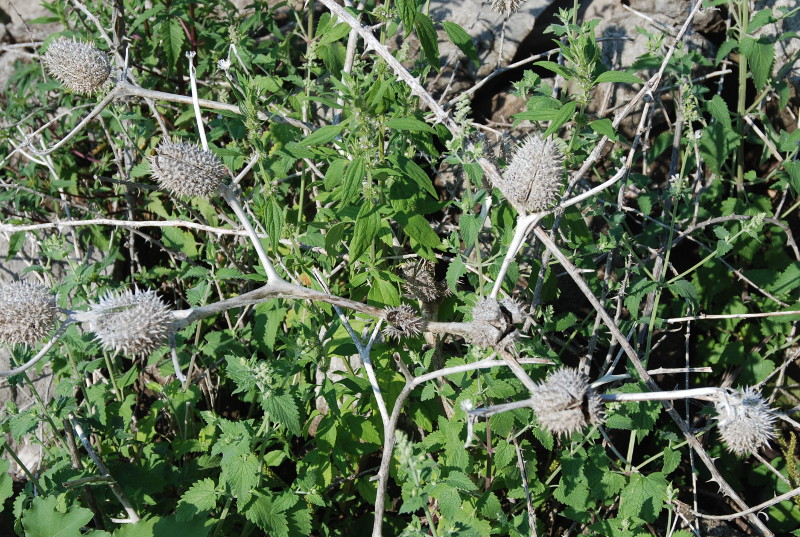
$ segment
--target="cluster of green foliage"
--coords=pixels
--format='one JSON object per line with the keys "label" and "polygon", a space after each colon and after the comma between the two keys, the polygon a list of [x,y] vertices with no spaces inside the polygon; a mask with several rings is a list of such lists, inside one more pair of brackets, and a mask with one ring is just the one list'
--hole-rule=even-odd
{"label": "cluster of green foliage", "polygon": [[[70,325],[47,361],[57,382],[54,396],[23,410],[7,404],[1,428],[13,440],[41,444],[42,466],[16,489],[0,461],[0,498],[16,534],[32,537],[104,537],[268,535],[275,537],[365,535],[371,532],[384,426],[353,341],[331,305],[310,301],[276,299],[199,321],[175,334],[176,355],[190,381],[175,380],[167,345],[142,361],[106,354],[90,334]],[[476,161],[487,141],[471,123],[467,101],[452,108],[460,133],[428,120],[419,100],[377,55],[358,52],[345,70],[350,27],[313,6],[303,11],[259,1],[241,14],[229,2],[90,0],[84,6],[110,29],[113,8],[121,12],[130,72],[144,88],[190,96],[186,52],[194,51],[201,98],[237,104],[242,112],[205,111],[209,145],[235,175],[256,154],[261,156],[242,184],[248,210],[284,274],[312,288],[322,276],[333,293],[382,308],[417,302],[404,295],[401,266],[407,259],[432,261],[451,292],[430,314],[443,321],[468,320],[470,307],[490,290],[513,234],[516,213],[491,187]],[[794,317],[700,321],[676,332],[666,319],[701,313],[742,314],[796,309],[800,292],[800,264],[787,233],[798,229],[800,132],[775,119],[795,95],[782,70],[773,76],[776,43],[756,36],[758,28],[785,16],[740,0],[711,2],[735,15],[715,58],[678,43],[663,76],[665,114],[681,121],[649,127],[631,165],[626,178],[585,203],[544,219],[543,227],[559,226],[558,242],[637,347],[647,367],[684,367],[684,343],[693,367],[711,367],[714,373],[691,376],[690,386],[759,384],[781,404],[795,402],[800,371],[786,356],[798,343]],[[496,368],[451,375],[419,386],[404,404],[392,466],[384,535],[530,535],[528,502],[542,531],[576,527],[590,536],[691,535],[675,529],[679,501],[691,505],[695,486],[709,512],[728,512],[701,463],[695,466],[682,435],[657,402],[607,405],[607,444],[597,427],[560,440],[540,429],[530,409],[513,410],[476,423],[470,448],[463,405],[483,406],[526,398],[525,389],[508,369]],[[61,219],[176,220],[230,228],[232,217],[218,200],[175,200],[153,186],[147,159],[164,136],[149,106],[139,99],[115,100],[64,148],[44,159],[12,158],[0,196],[4,224],[23,224]],[[240,237],[172,226],[136,229],[89,224],[64,233],[19,231],[10,236],[9,260],[35,232],[41,243],[39,263],[29,267],[49,280],[62,308],[79,309],[121,286],[156,289],[176,310],[202,305],[253,290],[266,280],[253,248]],[[541,61],[514,85],[528,106],[515,118],[565,142],[567,170],[577,170],[604,136],[614,147],[592,173],[602,181],[624,164],[633,140],[590,106],[597,89],[620,83],[636,87],[662,64],[668,49],[661,35],[627,73],[605,67],[593,22],[577,24],[573,10],[550,28],[563,61]],[[598,375],[617,351],[572,283],[532,240],[530,248],[508,271],[504,288],[532,309],[518,353],[574,366],[583,358]],[[421,1],[367,2],[361,18],[382,42],[405,39],[396,54],[422,82],[441,70],[437,39],[448,38],[476,65],[480,57],[466,32],[453,23],[434,23]],[[95,102],[62,90],[36,63],[20,63],[2,96],[3,121],[30,133],[60,114],[39,136],[48,147],[72,130]],[[371,347],[377,382],[390,409],[406,383],[398,358],[413,376],[486,358],[491,352],[457,338],[380,340]],[[782,433],[767,458],[780,475],[728,453],[712,429],[700,438],[731,486],[752,506],[800,485],[794,433]],[[79,443],[70,449],[71,416],[81,424],[109,471],[143,520],[133,525],[111,522],[125,515],[107,479],[78,481],[100,473]],[[66,34],[109,48],[82,11],[65,1],[46,6]],[[191,106],[155,102],[174,140],[199,140]],[[800,515],[791,500],[768,508],[771,530],[799,535]],[[717,92],[716,78],[697,82],[698,67],[716,71],[736,56],[739,68],[725,83],[736,90]],[[459,188],[444,188],[434,178],[447,166],[464,172]],[[18,128],[0,131],[0,159],[20,143]],[[370,334],[376,320],[346,313],[356,333]],[[259,117],[263,111],[309,123],[312,131]],[[712,417],[693,403],[691,424],[701,429]],[[555,73],[570,84],[555,98],[548,77]],[[479,210],[489,195],[496,200],[484,227]],[[38,349],[14,348],[14,361],[25,363]],[[30,390],[30,374],[19,374],[8,383]],[[548,367],[525,366],[535,380],[545,378]],[[643,383],[631,383],[616,391],[643,391]],[[665,389],[683,381],[665,376]]]}

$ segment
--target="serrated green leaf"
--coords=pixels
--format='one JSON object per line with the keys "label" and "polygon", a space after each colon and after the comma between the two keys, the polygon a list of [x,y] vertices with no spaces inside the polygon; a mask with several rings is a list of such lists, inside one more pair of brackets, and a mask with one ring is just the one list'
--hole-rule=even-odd
{"label": "serrated green leaf", "polygon": [[401,118],[395,118],[388,121],[386,125],[390,128],[398,131],[419,132],[435,133],[436,131],[426,123],[418,119],[411,117],[405,117]]}
{"label": "serrated green leaf", "polygon": [[201,513],[209,511],[216,507],[218,495],[214,481],[210,477],[196,482],[183,494],[177,506],[177,511],[176,515],[179,520],[191,520]]}
{"label": "serrated green leaf", "polygon": [[777,295],[786,295],[800,286],[800,262],[792,262],[768,287],[769,291]]}
{"label": "serrated green leaf", "polygon": [[636,517],[649,522],[654,522],[663,508],[669,484],[663,473],[657,472],[646,476],[639,474],[632,474],[630,483],[621,491],[619,511],[620,516],[629,517]]}
{"label": "serrated green leaf", "polygon": [[13,480],[9,472],[11,462],[5,459],[0,459],[0,506],[4,504],[6,500],[13,495]]}
{"label": "serrated green leaf", "polygon": [[57,510],[57,496],[38,496],[33,499],[30,508],[22,515],[22,523],[27,537],[80,537],[81,533],[80,529],[92,519],[93,515],[90,510],[73,505],[65,514]]}
{"label": "serrated green leaf", "polygon": [[252,490],[257,486],[260,473],[260,463],[244,442],[224,449],[220,465],[221,470],[220,477],[220,483],[227,486],[231,494],[237,497],[240,502],[245,502],[249,499]]}
{"label": "serrated green leaf", "polygon": [[416,183],[419,187],[427,192],[434,198],[438,198],[436,190],[431,180],[422,168],[410,159],[401,155],[393,155],[388,158],[395,166],[393,167],[404,176],[409,178]]}
{"label": "serrated green leaf", "polygon": [[22,438],[30,433],[35,429],[39,422],[38,418],[32,409],[26,411],[19,414],[15,414],[8,417],[9,432],[10,432],[15,442],[20,442]]}
{"label": "serrated green leaf", "polygon": [[357,157],[348,165],[344,174],[340,192],[340,198],[342,205],[348,205],[358,197],[361,192],[363,182],[366,176],[366,165],[363,157]]}
{"label": "serrated green leaf", "polygon": [[162,241],[167,248],[179,251],[185,254],[189,257],[196,257],[198,252],[196,242],[193,235],[176,227],[164,227],[162,230]]}
{"label": "serrated green leaf", "polygon": [[448,475],[446,479],[447,484],[457,489],[467,491],[476,491],[478,488],[470,478],[465,473],[456,471],[451,471]]}
{"label": "serrated green leaf", "polygon": [[343,124],[339,124],[335,125],[326,125],[318,129],[299,142],[300,145],[307,147],[313,147],[327,144],[337,138],[341,133],[343,128]]}
{"label": "serrated green leaf", "polygon": [[476,67],[480,66],[480,61],[478,55],[477,50],[471,37],[462,27],[455,23],[447,21],[443,21],[442,25],[449,38],[467,57],[473,61]]}
{"label": "serrated green leaf", "polygon": [[597,133],[603,135],[607,137],[613,141],[617,141],[618,137],[615,129],[611,120],[607,118],[603,118],[603,119],[592,121],[589,124],[590,128]]}
{"label": "serrated green leaf", "polygon": [[414,26],[415,16],[417,12],[417,5],[416,0],[395,0],[395,4],[400,18],[405,29],[406,37],[410,34]]}
{"label": "serrated green leaf", "polygon": [[296,401],[290,394],[272,394],[261,397],[261,405],[265,413],[269,414],[271,420],[285,426],[292,434],[297,436],[301,434],[301,429],[300,416]]}
{"label": "serrated green leaf", "polygon": [[720,122],[726,129],[731,129],[732,127],[730,112],[725,101],[720,96],[715,94],[710,100],[706,101],[706,108],[713,118]]}
{"label": "serrated green leaf", "polygon": [[408,219],[403,228],[404,232],[411,238],[415,240],[421,245],[432,248],[436,248],[441,246],[441,240],[431,227],[430,223],[420,214],[413,214]]}
{"label": "serrated green leaf", "polygon": [[693,284],[682,278],[669,284],[669,289],[678,296],[687,300],[695,307],[697,306],[699,298],[697,291]]}
{"label": "serrated green leaf", "polygon": [[538,61],[532,65],[543,67],[569,80],[576,78],[576,73],[571,69],[567,67],[558,64],[558,63],[550,61]]}
{"label": "serrated green leaf", "polygon": [[176,18],[170,18],[165,20],[161,24],[161,36],[163,49],[166,53],[170,68],[175,68],[182,59],[182,50],[185,39],[184,31],[178,19]]}
{"label": "serrated green leaf", "polygon": [[766,83],[770,76],[775,55],[774,43],[769,41],[764,38],[757,40],[746,35],[740,42],[740,50],[747,59],[750,72],[752,73],[753,81],[757,90],[760,90]]}
{"label": "serrated green leaf", "polygon": [[625,306],[634,318],[638,318],[639,309],[642,301],[646,295],[653,291],[658,287],[657,283],[647,278],[643,278],[634,282],[629,288],[624,301]]}
{"label": "serrated green leaf", "polygon": [[439,58],[438,37],[432,21],[428,16],[420,12],[415,13],[414,27],[423,50],[425,57],[430,65],[438,72],[440,68],[439,63]]}
{"label": "serrated green leaf", "polygon": [[454,292],[457,291],[459,279],[467,273],[467,268],[463,260],[458,256],[451,260],[448,266],[445,279],[450,290]]}
{"label": "serrated green leaf", "polygon": [[748,24],[746,31],[749,34],[753,34],[760,28],[767,24],[773,23],[777,20],[773,15],[772,9],[768,7],[761,10],[752,15]]}
{"label": "serrated green leaf", "polygon": [[546,138],[548,136],[556,132],[568,121],[573,117],[576,109],[576,103],[571,101],[563,106],[555,117],[554,117],[549,126],[542,136]]}
{"label": "serrated green leaf", "polygon": [[349,251],[351,262],[355,262],[369,249],[370,245],[374,244],[380,225],[380,220],[377,209],[366,203],[361,209],[355,223],[353,237],[350,244]]}
{"label": "serrated green leaf", "polygon": [[643,84],[644,82],[639,78],[629,73],[621,71],[605,71],[596,78],[594,82],[596,84],[607,82],[634,84]]}
{"label": "serrated green leaf", "polygon": [[674,471],[678,466],[680,464],[681,458],[680,452],[679,452],[668,447],[664,449],[663,456],[663,466],[662,471],[664,475],[667,475]]}
{"label": "serrated green leaf", "polygon": [[787,173],[789,177],[789,183],[796,194],[800,193],[800,161],[792,161],[788,159],[784,161],[783,166]]}

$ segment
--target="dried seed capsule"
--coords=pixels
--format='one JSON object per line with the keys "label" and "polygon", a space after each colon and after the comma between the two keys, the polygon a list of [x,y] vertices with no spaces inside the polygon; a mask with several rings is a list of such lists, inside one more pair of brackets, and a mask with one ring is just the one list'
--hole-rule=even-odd
{"label": "dried seed capsule", "polygon": [[193,144],[163,140],[156,150],[156,154],[150,158],[151,174],[161,186],[171,194],[181,197],[198,197],[209,199],[215,194],[226,174],[225,168],[222,162],[216,155]]}
{"label": "dried seed capsule", "polygon": [[85,95],[91,95],[100,89],[108,78],[110,73],[110,64],[107,54],[99,50],[91,42],[85,43],[72,39],[62,38],[51,42],[44,56],[44,63],[49,73],[67,88],[74,92]]}
{"label": "dried seed capsule", "polygon": [[397,307],[386,308],[386,319],[389,324],[384,328],[383,332],[385,336],[399,340],[404,337],[413,337],[421,333],[424,328],[424,320],[409,306],[404,304]]}
{"label": "dried seed capsule", "polygon": [[531,405],[537,417],[538,423],[546,430],[556,435],[562,434],[566,436],[591,424],[602,423],[604,419],[601,400],[599,396],[592,388],[587,377],[575,369],[567,368],[561,368],[550,374],[545,382],[538,384],[538,389],[532,394]]}
{"label": "dried seed capsule", "polygon": [[563,155],[557,144],[551,139],[544,140],[535,134],[518,146],[510,163],[495,185],[519,212],[529,213],[545,211],[554,205],[559,198],[564,175]]}
{"label": "dried seed capsule", "polygon": [[106,350],[122,353],[133,356],[143,356],[148,355],[162,345],[172,330],[172,316],[168,306],[161,301],[154,291],[136,292],[126,291],[116,295],[108,294],[97,303],[91,306],[90,329]]}
{"label": "dried seed capsule", "polygon": [[404,279],[403,287],[407,294],[425,303],[432,304],[440,301],[450,293],[445,282],[436,282],[433,263],[426,261],[422,261],[417,263],[411,262],[405,264],[400,268]]}
{"label": "dried seed capsule", "polygon": [[517,11],[518,9],[526,0],[491,0],[491,8],[495,11],[504,14],[509,14]]}
{"label": "dried seed capsule", "polygon": [[730,390],[727,394],[722,394],[715,404],[716,407],[719,433],[728,450],[738,455],[743,455],[755,452],[775,437],[774,428],[775,415],[773,411],[754,388],[750,387],[739,391]]}
{"label": "dried seed capsule", "polygon": [[45,287],[27,282],[20,281],[0,284],[0,343],[11,345],[19,344],[26,345],[33,345],[45,338],[53,328],[56,320],[57,310],[54,296]]}

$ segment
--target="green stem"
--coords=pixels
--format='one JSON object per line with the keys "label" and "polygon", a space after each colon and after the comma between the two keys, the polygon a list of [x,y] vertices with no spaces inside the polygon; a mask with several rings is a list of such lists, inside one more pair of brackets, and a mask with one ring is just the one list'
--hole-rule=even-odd
{"label": "green stem", "polygon": [[111,359],[108,353],[104,352],[104,357],[109,374],[110,381],[116,396],[119,402],[122,402],[124,399],[123,392],[119,387],[116,381],[116,376]]}
{"label": "green stem", "polygon": [[[741,196],[744,192],[743,184],[744,168],[744,135],[745,123],[744,119],[746,107],[747,74],[748,74],[747,58],[741,50],[740,45],[739,56],[738,82],[737,123],[737,132],[740,142],[737,148],[737,158],[736,183],[737,191]],[[738,4],[739,16],[739,40],[740,44],[746,36],[746,30],[748,25],[749,15],[749,2],[746,0],[740,0]]]}
{"label": "green stem", "polygon": [[10,448],[6,442],[3,442],[3,446],[8,454],[15,462],[40,493],[46,491],[42,487],[38,480],[30,471],[18,457],[14,451]]}
{"label": "green stem", "polygon": [[229,495],[226,500],[224,507],[219,520],[216,525],[213,532],[212,531],[211,537],[216,537],[226,518],[230,508],[233,498],[233,497]]}

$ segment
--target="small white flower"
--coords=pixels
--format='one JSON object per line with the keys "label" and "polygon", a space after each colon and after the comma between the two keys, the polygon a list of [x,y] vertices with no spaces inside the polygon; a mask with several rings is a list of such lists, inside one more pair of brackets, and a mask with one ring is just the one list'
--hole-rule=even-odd
{"label": "small white flower", "polygon": [[231,66],[231,61],[228,59],[222,59],[218,60],[217,65],[218,69],[225,71],[229,70]]}

